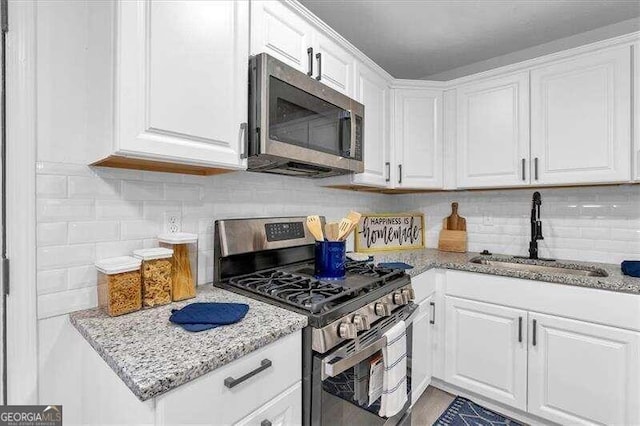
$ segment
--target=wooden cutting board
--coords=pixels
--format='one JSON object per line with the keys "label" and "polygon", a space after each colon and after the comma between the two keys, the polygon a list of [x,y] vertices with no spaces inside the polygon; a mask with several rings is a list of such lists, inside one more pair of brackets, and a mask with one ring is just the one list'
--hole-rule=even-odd
{"label": "wooden cutting board", "polygon": [[450,216],[443,219],[443,227],[439,237],[438,249],[442,251],[453,252],[467,252],[467,242],[466,219],[458,215],[458,203],[454,202],[452,205],[452,212]]}

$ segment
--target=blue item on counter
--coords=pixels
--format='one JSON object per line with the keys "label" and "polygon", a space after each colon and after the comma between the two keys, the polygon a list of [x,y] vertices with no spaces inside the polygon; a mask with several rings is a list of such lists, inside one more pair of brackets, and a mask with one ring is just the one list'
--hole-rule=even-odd
{"label": "blue item on counter", "polygon": [[621,263],[621,267],[623,274],[630,276],[636,277],[640,278],[640,261],[634,261],[626,260]]}
{"label": "blue item on counter", "polygon": [[380,267],[392,269],[400,269],[402,270],[411,269],[414,267],[411,265],[407,264],[403,262],[387,262],[383,263],[380,263],[376,266]]}
{"label": "blue item on counter", "polygon": [[320,280],[337,280],[344,279],[346,274],[346,241],[316,241],[315,246],[315,277]]}
{"label": "blue item on counter", "polygon": [[174,323],[182,326],[189,331],[200,331],[224,325],[235,323],[243,319],[249,309],[248,305],[240,303],[199,302],[190,304],[178,310],[173,310],[169,320]]}

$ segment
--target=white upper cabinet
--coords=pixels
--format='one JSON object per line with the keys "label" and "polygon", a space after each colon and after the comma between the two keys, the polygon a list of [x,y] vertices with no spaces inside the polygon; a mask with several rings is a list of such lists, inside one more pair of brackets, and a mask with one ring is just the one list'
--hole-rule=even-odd
{"label": "white upper cabinet", "polygon": [[522,410],[526,410],[527,398],[527,342],[526,333],[527,311],[446,296],[445,347],[445,380],[466,390],[475,392],[494,400]]}
{"label": "white upper cabinet", "polygon": [[584,322],[535,313],[530,313],[530,324],[536,336],[529,349],[529,375],[528,412],[561,424],[586,425],[614,424],[619,425],[632,425],[640,423],[640,333]]}
{"label": "white upper cabinet", "polygon": [[631,48],[627,45],[587,54],[567,60],[531,70],[531,134],[532,184],[574,184],[624,182],[631,179],[630,167],[631,133],[630,113],[631,97],[630,59]]}
{"label": "white upper cabinet", "polygon": [[442,123],[442,102],[443,94],[442,90],[417,88],[394,89],[394,141],[393,145],[395,152],[395,178],[391,183],[397,188],[441,188],[443,180],[442,167],[443,138]]}
{"label": "white upper cabinet", "polygon": [[248,4],[244,2],[226,1],[134,1],[117,3],[115,109],[115,155],[165,162],[228,168],[242,168],[241,152],[245,136],[242,131],[242,123],[246,121],[247,109]]}
{"label": "white upper cabinet", "polygon": [[365,172],[353,175],[353,182],[359,184],[383,187],[389,184],[391,168],[389,157],[389,89],[388,82],[364,64],[357,63],[356,95],[355,99],[365,106],[364,135],[365,142],[363,156]]}
{"label": "white upper cabinet", "polygon": [[353,87],[354,71],[356,60],[352,54],[323,34],[315,32],[314,54],[315,64],[314,75],[316,79],[336,90],[348,96],[355,95]]}
{"label": "white upper cabinet", "polygon": [[520,186],[529,184],[529,80],[528,71],[502,77],[487,79],[464,85],[457,89],[457,186],[463,188]]}
{"label": "white upper cabinet", "polygon": [[267,53],[302,72],[315,76],[315,58],[312,50],[313,38],[313,28],[311,24],[279,1],[268,0],[264,1],[257,0],[251,2],[251,54]]}

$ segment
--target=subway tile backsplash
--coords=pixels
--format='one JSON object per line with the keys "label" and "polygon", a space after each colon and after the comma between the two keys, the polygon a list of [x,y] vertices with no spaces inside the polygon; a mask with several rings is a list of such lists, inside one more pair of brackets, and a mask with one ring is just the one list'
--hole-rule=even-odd
{"label": "subway tile backsplash", "polygon": [[[423,211],[426,217],[427,247],[436,247],[442,219],[449,214],[451,201],[459,201],[461,215],[467,218],[470,251],[487,249],[496,253],[525,254],[528,248],[530,203],[533,190],[470,191],[406,195],[381,195],[321,188],[318,181],[242,172],[207,177],[91,167],[80,165],[42,162],[37,164],[37,268],[38,314],[42,318],[96,306],[96,275],[93,263],[96,259],[129,254],[135,249],[156,246],[156,235],[164,231],[165,212],[181,215],[183,231],[199,234],[198,274],[200,285],[213,279],[213,221],[220,218],[323,214],[330,220],[337,220],[352,209],[368,212]],[[616,263],[626,258],[640,258],[640,185],[559,189],[539,189],[543,198],[542,215],[544,240],[540,242],[541,255],[547,257]]]}

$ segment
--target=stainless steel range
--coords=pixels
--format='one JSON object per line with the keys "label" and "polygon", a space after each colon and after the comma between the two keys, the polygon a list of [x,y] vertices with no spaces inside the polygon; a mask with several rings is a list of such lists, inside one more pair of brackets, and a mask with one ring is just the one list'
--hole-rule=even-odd
{"label": "stainless steel range", "polygon": [[379,401],[369,404],[368,397],[369,361],[379,353],[386,343],[385,332],[402,319],[407,323],[407,391],[411,400],[410,389],[412,314],[417,307],[412,303],[414,295],[409,276],[402,271],[379,267],[367,262],[347,261],[347,277],[343,280],[327,281],[314,279],[314,239],[305,226],[305,217],[218,220],[215,224],[214,263],[215,285],[236,292],[306,315],[310,324],[303,331],[303,425],[325,425],[346,422],[361,424],[382,424],[395,425],[410,422],[409,401],[401,412],[390,418],[378,417]]}

